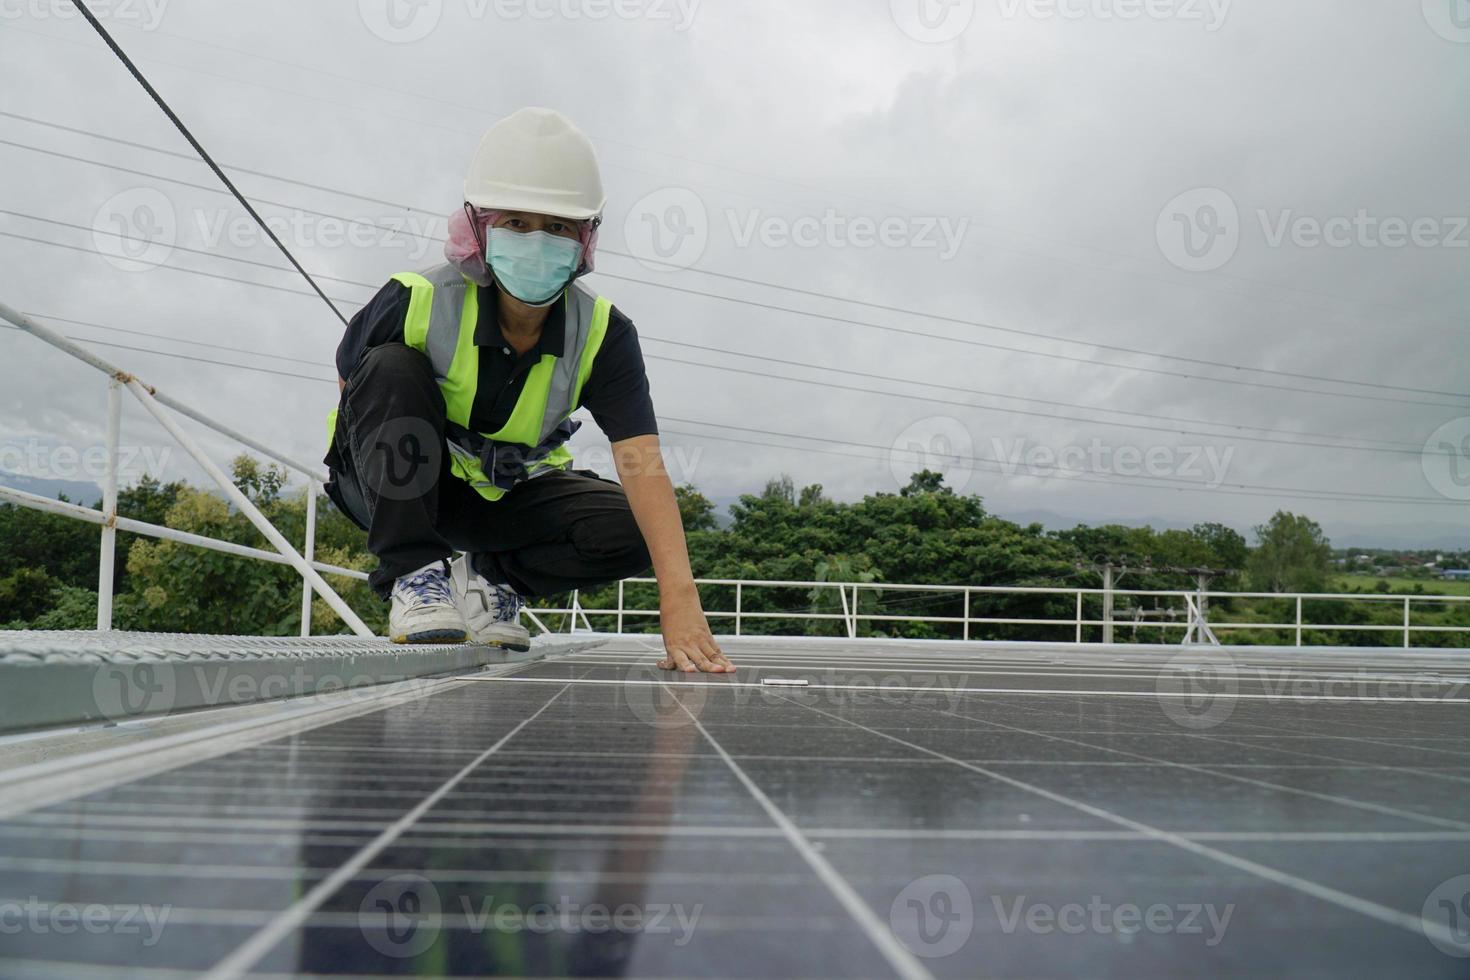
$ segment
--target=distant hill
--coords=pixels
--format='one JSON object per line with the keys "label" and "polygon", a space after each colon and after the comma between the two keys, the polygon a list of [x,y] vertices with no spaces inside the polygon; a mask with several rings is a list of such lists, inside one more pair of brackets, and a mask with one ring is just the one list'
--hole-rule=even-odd
{"label": "distant hill", "polygon": [[70,502],[89,507],[101,500],[102,493],[99,486],[91,482],[36,478],[0,470],[0,485],[54,499],[63,493]]}

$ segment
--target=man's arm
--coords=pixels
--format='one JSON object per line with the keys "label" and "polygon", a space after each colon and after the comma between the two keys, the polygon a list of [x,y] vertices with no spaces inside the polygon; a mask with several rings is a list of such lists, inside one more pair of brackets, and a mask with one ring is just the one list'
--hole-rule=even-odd
{"label": "man's arm", "polygon": [[661,627],[667,658],[658,664],[663,669],[719,673],[736,671],[713,638],[692,575],[682,522],[673,486],[665,470],[657,435],[642,435],[612,444],[616,467],[635,518],[649,550],[660,591]]}

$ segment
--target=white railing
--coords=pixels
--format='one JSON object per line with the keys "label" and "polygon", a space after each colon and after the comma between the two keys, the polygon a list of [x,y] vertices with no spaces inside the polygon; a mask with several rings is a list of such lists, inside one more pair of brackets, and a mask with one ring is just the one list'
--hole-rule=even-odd
{"label": "white railing", "polygon": [[[311,635],[312,593],[320,594],[357,636],[375,635],[322,577],[323,572],[365,582],[365,572],[315,561],[316,506],[324,475],[317,468],[298,462],[168,396],[1,302],[0,317],[107,375],[106,466],[101,511],[0,486],[0,500],[102,526],[96,628],[111,630],[116,532],[120,530],[248,558],[291,566],[303,578],[301,636]],[[706,610],[713,623],[733,621],[734,635],[743,635],[745,622],[754,620],[837,621],[849,638],[859,637],[862,623],[912,622],[958,626],[961,639],[970,640],[977,626],[1070,627],[1076,643],[1083,643],[1085,629],[1098,626],[1106,643],[1118,627],[1181,630],[1183,644],[1217,644],[1219,631],[1291,631],[1300,647],[1306,631],[1315,629],[1402,633],[1403,647],[1410,647],[1414,633],[1470,633],[1470,627],[1413,624],[1413,605],[1467,603],[1470,596],[1242,593],[1195,590],[1143,590],[965,585],[935,585],[761,580],[699,579],[696,584],[734,589],[734,610]],[[124,387],[174,437],[277,550],[273,552],[124,517],[117,513],[117,485],[122,397]],[[170,409],[276,461],[307,478],[305,540],[299,553],[164,409]],[[655,579],[637,578],[617,583],[615,608],[586,608],[574,592],[569,607],[527,609],[526,615],[543,634],[552,632],[541,616],[564,615],[569,632],[595,631],[592,620],[607,621],[621,634],[631,619],[659,618],[660,610],[627,607],[627,584],[656,584]],[[1313,624],[1303,618],[1305,600],[1402,604],[1402,624]],[[990,617],[974,615],[973,598],[988,595],[1066,597],[1073,616],[1047,618]],[[1285,623],[1210,621],[1209,603],[1218,599],[1265,599],[1295,603],[1294,621]],[[747,590],[800,589],[836,598],[839,612],[749,610],[746,605]],[[863,611],[863,596],[918,593],[962,599],[961,615],[929,615],[919,612]],[[1115,597],[1148,597],[1174,603],[1157,621],[1113,616]],[[1103,619],[1085,617],[1087,597],[1102,598]]]}
{"label": "white railing", "polygon": [[[144,384],[134,376],[1,302],[1,318],[107,375],[106,464],[101,512],[52,500],[12,488],[0,487],[0,500],[99,524],[102,528],[98,588],[97,629],[110,630],[112,623],[116,531],[120,529],[143,535],[292,566],[303,577],[302,636],[311,635],[311,593],[319,594],[356,635],[371,638],[374,634],[322,577],[322,571],[365,580],[365,573],[313,561],[317,493],[324,479],[319,468],[302,464]],[[125,387],[217,484],[231,504],[240,510],[276,549],[274,553],[122,517],[117,512],[119,450],[122,398]],[[307,538],[304,554],[299,553],[165,409],[171,409],[259,452],[307,478]]]}
{"label": "white railing", "polygon": [[[1221,631],[1287,631],[1294,635],[1295,646],[1304,646],[1304,634],[1310,630],[1402,633],[1402,647],[1409,648],[1415,633],[1470,634],[1470,627],[1414,624],[1414,606],[1470,603],[1470,596],[1327,593],[1289,593],[1046,587],[934,585],[766,580],[698,579],[695,585],[734,588],[734,609],[705,609],[712,623],[733,621],[733,634],[742,636],[745,623],[752,620],[838,621],[849,639],[861,636],[861,623],[907,622],[959,626],[960,638],[968,641],[980,626],[1026,626],[1071,628],[1075,643],[1083,643],[1086,628],[1097,627],[1108,637],[1118,628],[1182,630],[1184,645],[1218,645]],[[569,607],[537,609],[538,614],[566,616],[568,632],[595,631],[591,620],[609,621],[615,633],[623,633],[630,619],[660,618],[661,611],[627,606],[628,584],[656,584],[655,578],[637,578],[618,583],[615,606],[593,609],[582,604],[580,593],[573,593]],[[1402,608],[1402,622],[1393,625],[1312,623],[1304,619],[1304,602],[1317,601],[1388,603]],[[975,615],[973,605],[976,596],[1045,596],[1065,598],[1072,617],[1028,618]],[[751,611],[745,605],[747,592],[762,589],[801,589],[836,599],[841,612],[784,611]],[[1231,622],[1210,619],[1211,600],[1269,600],[1293,605],[1295,614],[1291,622]],[[865,593],[874,599],[886,593],[920,593],[950,597],[961,605],[961,615],[932,615],[887,607],[891,611],[869,612],[861,604]],[[1090,596],[1100,599],[1103,610],[1112,610],[1114,597],[1141,597],[1179,604],[1164,610],[1132,610],[1137,613],[1163,613],[1167,620],[1124,615],[1087,618],[1084,605]]]}

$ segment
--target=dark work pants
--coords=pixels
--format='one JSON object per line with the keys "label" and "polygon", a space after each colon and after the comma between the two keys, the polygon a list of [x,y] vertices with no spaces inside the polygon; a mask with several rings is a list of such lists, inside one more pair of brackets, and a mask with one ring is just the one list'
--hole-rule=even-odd
{"label": "dark work pants", "polygon": [[458,551],[471,555],[475,568],[494,584],[508,584],[523,597],[539,597],[604,584],[644,572],[651,566],[648,552],[621,486],[585,471],[553,472],[519,484],[498,501],[489,501],[451,472],[445,440],[446,406],[427,357],[403,344],[389,344],[369,350],[349,379],[341,400],[334,443],[325,460],[332,473],[326,491],[335,504],[368,533],[368,548],[381,562],[369,581],[378,595],[387,597],[396,578]]}

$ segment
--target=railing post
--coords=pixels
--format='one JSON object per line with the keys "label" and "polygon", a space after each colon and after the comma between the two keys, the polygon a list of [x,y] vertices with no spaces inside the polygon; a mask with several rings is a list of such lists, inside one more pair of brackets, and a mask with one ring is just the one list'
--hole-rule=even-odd
{"label": "railing post", "polygon": [[624,606],[625,584],[624,580],[618,581],[618,604],[616,624],[618,634],[622,635],[624,628]]}
{"label": "railing post", "polygon": [[[306,506],[306,525],[303,556],[308,564],[314,562],[317,515],[317,483],[308,479]],[[302,580],[301,628],[300,635],[304,637],[311,637],[313,589],[310,582],[304,574]]]}
{"label": "railing post", "polygon": [[742,633],[743,586],[743,582],[736,582],[735,617],[735,636],[740,637]]}
{"label": "railing post", "polygon": [[229,476],[215,464],[197,443],[157,403],[150,389],[146,388],[134,377],[126,381],[129,390],[143,406],[195,460],[224,493],[227,499],[250,520],[283,557],[309,580],[316,591],[358,637],[373,638],[374,634],[350,607],[300,554],[233,482]]}
{"label": "railing post", "polygon": [[1075,642],[1079,644],[1082,642],[1083,600],[1083,592],[1079,589],[1076,593],[1076,625]]}
{"label": "railing post", "polygon": [[855,639],[857,636],[858,620],[857,621],[858,609],[858,591],[860,587],[856,582],[852,588],[852,601],[850,618],[848,628],[849,639]]}
{"label": "railing post", "polygon": [[122,399],[121,381],[114,375],[109,379],[107,392],[106,445],[106,465],[103,489],[102,509],[105,522],[102,526],[100,550],[97,610],[97,629],[102,632],[112,630],[115,568],[119,446]]}
{"label": "railing post", "polygon": [[1114,639],[1114,628],[1113,623],[1115,602],[1114,591],[1114,570],[1112,564],[1108,563],[1104,566],[1103,573],[1103,612],[1102,643],[1111,644]]}
{"label": "railing post", "polygon": [[579,590],[574,590],[572,594],[572,600],[570,606],[570,621],[569,634],[574,634],[576,631],[576,617],[579,610]]}
{"label": "railing post", "polygon": [[968,642],[970,638],[971,612],[971,602],[972,592],[970,588],[966,587],[964,593],[964,611],[963,640]]}
{"label": "railing post", "polygon": [[1302,597],[1297,595],[1295,605],[1295,645],[1301,648],[1303,640],[1303,602]]}
{"label": "railing post", "polygon": [[1406,595],[1404,599],[1404,648],[1407,649],[1411,646],[1410,630],[1411,624],[1411,597]]}

